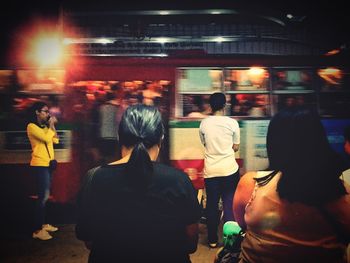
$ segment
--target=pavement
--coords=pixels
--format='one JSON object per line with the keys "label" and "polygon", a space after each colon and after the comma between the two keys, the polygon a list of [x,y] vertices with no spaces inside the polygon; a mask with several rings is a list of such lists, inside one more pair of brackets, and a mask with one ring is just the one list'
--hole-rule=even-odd
{"label": "pavement", "polygon": [[[1,217],[1,224],[3,228],[0,238],[0,263],[80,263],[87,262],[89,252],[85,247],[84,243],[76,239],[74,230],[76,219],[76,210],[74,204],[66,204],[48,203],[47,210],[47,221],[60,228],[57,232],[52,233],[53,239],[46,241],[31,238],[30,223],[31,212],[34,204],[32,200],[26,200],[26,202],[17,203],[13,199],[10,207],[2,206],[1,210],[5,212]],[[191,259],[192,263],[213,263],[218,248],[212,249],[207,246],[207,232],[205,223],[200,223],[199,226],[200,231],[197,251],[191,255]]]}

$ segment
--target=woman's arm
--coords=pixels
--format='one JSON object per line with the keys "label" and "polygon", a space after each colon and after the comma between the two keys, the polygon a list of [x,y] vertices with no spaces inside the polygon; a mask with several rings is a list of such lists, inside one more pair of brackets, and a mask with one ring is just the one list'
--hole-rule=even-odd
{"label": "woman's arm", "polygon": [[326,207],[327,210],[332,217],[339,226],[339,227],[342,231],[342,236],[348,237],[347,238],[347,239],[350,243],[350,185],[344,182],[345,187],[347,192],[347,194],[336,200],[327,204]]}
{"label": "woman's arm", "polygon": [[194,253],[197,249],[199,228],[198,227],[198,223],[193,223],[195,224],[187,225],[186,228],[186,245],[188,253]]}
{"label": "woman's arm", "polygon": [[77,238],[85,242],[87,248],[91,248],[93,232],[94,221],[95,211],[93,211],[93,205],[92,205],[94,198],[92,191],[92,186],[93,178],[95,174],[99,167],[96,167],[89,170],[86,175],[83,179],[83,182],[79,190],[76,203],[77,207],[77,220],[75,228],[75,233]]}
{"label": "woman's arm", "polygon": [[184,225],[186,250],[188,254],[194,253],[197,249],[199,231],[198,222],[200,218],[201,212],[201,208],[198,201],[196,191],[194,187],[187,174],[183,172],[180,173],[181,187],[181,191],[184,191],[185,195],[184,202],[182,206],[182,211],[180,211],[180,217],[182,221],[183,219]]}
{"label": "woman's arm", "polygon": [[59,138],[56,130],[55,125],[57,122],[57,121],[56,117],[52,116],[53,117],[50,117],[48,121],[49,129],[50,129],[55,132],[54,136],[53,137],[53,142],[54,144],[58,144],[59,142]]}
{"label": "woman's arm", "polygon": [[256,172],[248,172],[241,177],[236,190],[233,201],[233,211],[236,222],[239,224],[242,229],[246,229],[246,224],[244,219],[245,209],[246,206],[250,199],[255,186],[255,180],[253,179],[256,175]]}
{"label": "woman's arm", "polygon": [[46,143],[48,143],[52,142],[54,135],[55,137],[56,132],[51,129],[49,129],[46,131],[43,129],[32,123],[30,123],[27,128],[28,135],[30,135],[37,139],[37,140],[42,141]]}

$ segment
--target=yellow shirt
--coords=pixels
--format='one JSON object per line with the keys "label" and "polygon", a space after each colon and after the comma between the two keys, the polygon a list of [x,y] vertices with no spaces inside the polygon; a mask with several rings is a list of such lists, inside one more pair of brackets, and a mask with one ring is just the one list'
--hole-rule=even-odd
{"label": "yellow shirt", "polygon": [[[54,159],[54,154],[53,143],[58,144],[59,139],[55,137],[55,131],[47,127],[42,128],[37,125],[33,123],[29,123],[27,126],[27,133],[29,140],[31,144],[32,152],[30,166],[41,166],[48,167],[50,159]],[[48,148],[50,154],[50,158],[47,149]],[[48,147],[46,149],[45,143]]]}

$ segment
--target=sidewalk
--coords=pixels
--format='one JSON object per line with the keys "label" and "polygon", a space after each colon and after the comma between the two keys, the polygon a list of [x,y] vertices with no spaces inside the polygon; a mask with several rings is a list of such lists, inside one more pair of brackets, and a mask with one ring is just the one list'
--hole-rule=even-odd
{"label": "sidewalk", "polygon": [[[2,215],[1,224],[4,228],[0,237],[0,263],[86,263],[88,258],[89,251],[86,249],[84,243],[76,238],[74,229],[76,220],[75,214],[76,210],[74,205],[62,205],[48,202],[48,222],[59,227],[59,231],[52,233],[53,239],[46,241],[37,240],[31,237],[29,218],[33,203],[29,201],[25,203],[13,203],[6,209],[1,210],[6,213]],[[200,231],[199,236],[198,249],[191,257],[192,263],[213,263],[215,254],[218,249],[210,249],[207,245],[207,232],[205,223],[198,226]]]}
{"label": "sidewalk", "polygon": [[[88,251],[85,247],[84,243],[75,238],[74,224],[59,224],[59,231],[52,233],[53,239],[46,241],[35,240],[31,238],[30,234],[24,235],[19,235],[0,240],[0,262],[9,263],[83,263],[87,262],[88,256]],[[200,223],[200,237],[197,251],[193,254],[191,256],[192,263],[213,263],[214,257],[217,249],[210,249],[206,243],[206,226]]]}

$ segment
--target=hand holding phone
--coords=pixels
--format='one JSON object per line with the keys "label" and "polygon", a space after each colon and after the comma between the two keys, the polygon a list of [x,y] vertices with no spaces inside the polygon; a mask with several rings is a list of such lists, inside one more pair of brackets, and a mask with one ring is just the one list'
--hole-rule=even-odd
{"label": "hand holding phone", "polygon": [[53,125],[56,124],[58,122],[56,117],[55,116],[51,116],[48,118],[48,122],[47,120],[49,127],[55,126]]}

